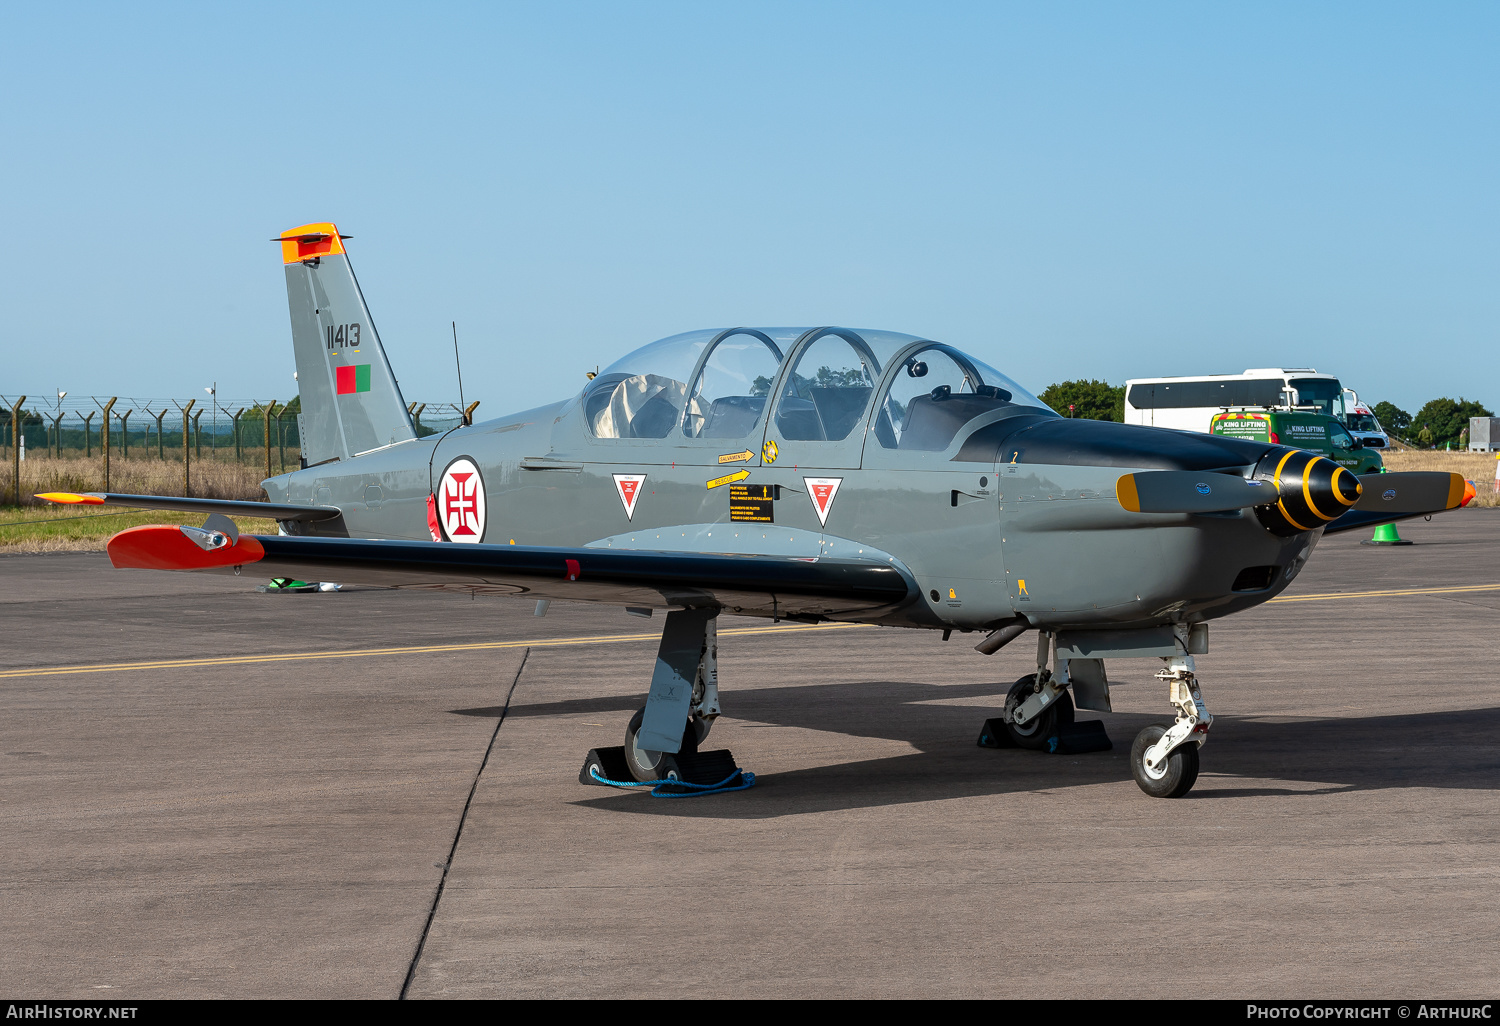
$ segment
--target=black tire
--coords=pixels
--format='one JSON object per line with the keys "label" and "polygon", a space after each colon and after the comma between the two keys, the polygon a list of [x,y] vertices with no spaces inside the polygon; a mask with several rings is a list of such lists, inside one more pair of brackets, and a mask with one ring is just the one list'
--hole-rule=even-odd
{"label": "black tire", "polygon": [[1060,727],[1074,723],[1074,707],[1069,693],[1065,691],[1035,719],[1024,727],[1019,727],[1010,721],[1010,714],[1013,709],[1024,702],[1033,692],[1036,674],[1029,674],[1019,679],[1008,691],[1005,707],[1005,727],[1011,739],[1018,747],[1034,750],[1043,750]]}
{"label": "black tire", "polygon": [[[632,776],[639,782],[647,782],[665,779],[675,779],[678,772],[677,762],[673,754],[644,749],[637,746],[637,737],[643,722],[645,711],[644,707],[634,713],[627,726],[624,746],[624,756]],[[685,729],[680,751],[686,754],[696,753],[700,734],[694,726],[694,721],[690,720]],[[701,732],[706,736],[707,730]]]}
{"label": "black tire", "polygon": [[1178,798],[1187,794],[1195,783],[1200,767],[1199,746],[1196,740],[1190,739],[1175,749],[1169,756],[1164,771],[1157,778],[1147,772],[1144,761],[1146,751],[1166,733],[1167,728],[1159,724],[1148,726],[1137,735],[1131,748],[1131,766],[1137,785],[1148,795],[1159,798]]}

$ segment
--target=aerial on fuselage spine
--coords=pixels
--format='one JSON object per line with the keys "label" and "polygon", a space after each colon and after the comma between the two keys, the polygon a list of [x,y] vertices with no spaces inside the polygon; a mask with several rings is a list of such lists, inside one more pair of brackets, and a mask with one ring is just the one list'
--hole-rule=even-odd
{"label": "aerial on fuselage spine", "polygon": [[1176,722],[1143,732],[1131,757],[1137,782],[1149,795],[1178,796],[1191,787],[1210,722],[1192,660],[1206,650],[1208,621],[1264,602],[1291,583],[1324,532],[1448,510],[1463,501],[1462,479],[1450,474],[1382,474],[1375,490],[1326,458],[1280,445],[1156,428],[1060,418],[1013,379],[957,347],[916,336],[872,329],[737,327],[690,332],[644,346],[599,372],[574,396],[537,409],[418,438],[335,225],[307,224],[280,235],[302,407],[303,468],[264,481],[270,505],[119,495],[53,497],[224,514],[252,505],[282,522],[283,535],[241,536],[212,515],[204,528],[147,527],[121,532],[108,545],[115,566],[209,571],[602,603],[667,613],[663,641],[646,706],[627,727],[626,762],[638,780],[672,774],[678,754],[694,750],[718,715],[715,619],[718,613],[986,633],[986,653],[1033,629],[1038,632],[1037,668],[1012,687],[1000,719],[1014,744],[1042,748],[1077,707],[1109,710],[1105,659],[1161,658]]}

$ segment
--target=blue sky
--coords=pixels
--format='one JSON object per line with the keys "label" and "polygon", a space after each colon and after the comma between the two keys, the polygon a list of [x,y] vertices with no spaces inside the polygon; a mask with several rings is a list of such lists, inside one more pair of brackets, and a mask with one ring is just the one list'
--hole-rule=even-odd
{"label": "blue sky", "polygon": [[0,390],[189,397],[215,379],[223,396],[289,397],[293,364],[275,233],[314,220],[337,222],[407,398],[435,402],[454,399],[449,320],[459,322],[467,392],[491,415],[573,393],[588,370],[654,338],[708,325],[830,323],[910,331],[966,347],[1036,390],[1061,378],[1235,372],[1251,366],[1308,365],[1338,373],[1364,397],[1414,408],[1435,395],[1462,395],[1500,406],[1496,248],[1500,5],[1355,3],[470,4],[466,5],[9,5],[0,11],[0,355]]}

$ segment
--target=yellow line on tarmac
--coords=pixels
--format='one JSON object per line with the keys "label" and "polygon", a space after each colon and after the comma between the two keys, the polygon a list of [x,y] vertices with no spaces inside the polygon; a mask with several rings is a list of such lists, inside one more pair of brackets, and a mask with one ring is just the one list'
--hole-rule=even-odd
{"label": "yellow line on tarmac", "polygon": [[[291,661],[494,650],[534,647],[557,647],[655,641],[660,635],[654,632],[519,641],[392,647],[312,652],[284,653],[31,668],[0,671],[0,679],[55,675],[238,665]],[[1400,589],[1284,596],[1269,600],[1268,604],[1360,598],[1396,597],[1500,591],[1500,583],[1442,588]],[[728,629],[719,631],[720,636],[742,636],[791,632],[835,630],[866,626],[861,624],[831,623],[827,624]]]}
{"label": "yellow line on tarmac", "polygon": [[[653,641],[659,640],[659,632],[585,637],[478,643],[395,647],[328,651],[215,657],[20,669],[0,671],[0,679],[53,675],[254,664],[289,661],[494,650],[533,647],[555,647]],[[828,624],[725,629],[718,632],[719,636],[737,636],[809,631],[822,631],[867,626],[862,624],[832,623]]]}
{"label": "yellow line on tarmac", "polygon": [[1500,584],[1477,585],[1441,588],[1403,589],[1318,594],[1288,597],[1284,596],[1269,600],[1266,604],[1356,598],[1395,597],[1480,592],[1500,590]]}

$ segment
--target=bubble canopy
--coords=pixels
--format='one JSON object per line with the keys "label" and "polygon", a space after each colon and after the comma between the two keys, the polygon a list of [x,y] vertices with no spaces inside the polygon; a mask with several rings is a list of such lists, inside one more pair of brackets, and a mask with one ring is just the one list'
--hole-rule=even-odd
{"label": "bubble canopy", "polygon": [[[833,331],[853,348],[856,371],[866,392],[878,386],[894,358],[910,347],[934,342],[914,335],[875,329],[814,329],[793,327],[743,328],[695,330],[658,340],[627,354],[601,371],[584,389],[583,404],[588,427],[597,438],[713,438],[727,440],[745,437],[760,420],[783,364],[804,337]],[[1008,405],[1035,407],[1038,411],[1053,412],[1027,390],[981,360],[964,357],[981,381],[963,380],[964,392],[982,388],[990,395],[998,388]],[[795,394],[798,382],[811,378],[820,368],[799,365],[782,390]],[[817,362],[814,340],[794,357],[805,363]]]}

